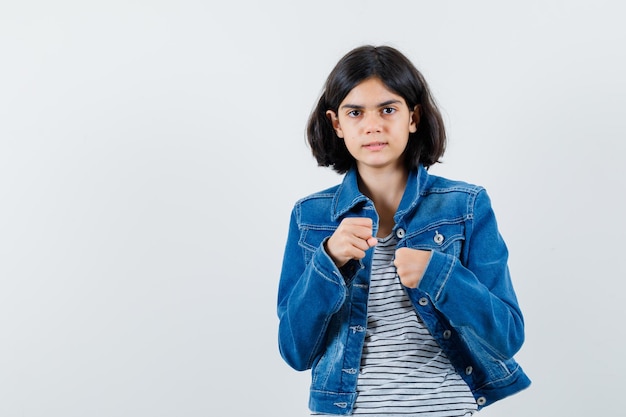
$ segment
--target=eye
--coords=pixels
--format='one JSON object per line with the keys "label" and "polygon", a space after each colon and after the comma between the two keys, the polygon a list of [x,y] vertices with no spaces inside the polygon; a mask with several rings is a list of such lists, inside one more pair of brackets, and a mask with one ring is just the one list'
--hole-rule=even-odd
{"label": "eye", "polygon": [[355,109],[348,112],[348,116],[353,117],[357,117],[361,115],[361,111]]}
{"label": "eye", "polygon": [[391,107],[386,107],[382,109],[382,113],[387,115],[392,114],[396,112],[396,109]]}

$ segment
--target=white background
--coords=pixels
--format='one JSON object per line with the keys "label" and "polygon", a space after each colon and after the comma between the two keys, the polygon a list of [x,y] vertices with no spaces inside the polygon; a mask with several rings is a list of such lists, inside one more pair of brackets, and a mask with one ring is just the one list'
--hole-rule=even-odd
{"label": "white background", "polygon": [[1,1],[0,6],[0,417],[199,416],[307,416],[308,374],[292,371],[280,358],[277,347],[276,291],[291,204],[300,197],[340,181],[331,170],[317,167],[304,141],[304,125],[329,71],[346,51],[364,43],[389,44],[405,52],[425,75],[443,112],[450,144],[443,163],[430,172],[486,186],[511,253],[510,266],[527,325],[527,342],[516,357],[533,380],[531,388],[483,410],[480,416],[615,416],[623,414],[624,361],[624,217],[626,109],[623,8],[618,1],[312,1],[99,1]]}

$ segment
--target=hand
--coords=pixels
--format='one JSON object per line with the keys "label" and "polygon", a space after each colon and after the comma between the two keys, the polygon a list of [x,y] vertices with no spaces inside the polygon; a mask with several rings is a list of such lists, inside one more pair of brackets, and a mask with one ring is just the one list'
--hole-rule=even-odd
{"label": "hand", "polygon": [[365,257],[365,251],[371,247],[375,246],[378,242],[376,238],[372,236],[373,230],[372,220],[369,218],[360,218],[352,217],[343,219],[339,226],[325,244],[325,249],[338,267],[342,266],[352,259],[361,259]]}
{"label": "hand", "polygon": [[394,264],[396,267],[397,273],[403,285],[410,288],[416,288],[424,275],[425,270],[430,260],[431,254],[431,250],[420,250],[403,247],[396,250],[395,255]]}

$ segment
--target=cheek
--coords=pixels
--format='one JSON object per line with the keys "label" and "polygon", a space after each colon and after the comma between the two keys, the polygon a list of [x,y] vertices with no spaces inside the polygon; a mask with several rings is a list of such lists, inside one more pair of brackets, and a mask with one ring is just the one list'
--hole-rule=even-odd
{"label": "cheek", "polygon": [[354,140],[353,139],[352,141],[350,137],[346,137],[345,139],[344,137],[344,143],[350,154],[354,156],[356,152],[360,149],[360,145]]}

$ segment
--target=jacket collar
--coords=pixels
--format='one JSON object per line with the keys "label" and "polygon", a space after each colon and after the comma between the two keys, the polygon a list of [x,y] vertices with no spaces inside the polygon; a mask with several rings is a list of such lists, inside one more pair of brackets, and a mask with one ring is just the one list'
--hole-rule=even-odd
{"label": "jacket collar", "polygon": [[[356,167],[352,167],[346,174],[335,195],[333,201],[331,217],[336,221],[342,216],[359,204],[366,203],[370,200],[360,192],[358,185],[358,173]],[[409,174],[405,190],[399,206],[394,218],[396,222],[415,207],[422,190],[426,187],[428,176],[426,169],[421,164],[418,169],[412,170]]]}

